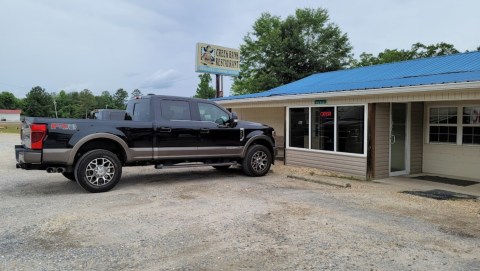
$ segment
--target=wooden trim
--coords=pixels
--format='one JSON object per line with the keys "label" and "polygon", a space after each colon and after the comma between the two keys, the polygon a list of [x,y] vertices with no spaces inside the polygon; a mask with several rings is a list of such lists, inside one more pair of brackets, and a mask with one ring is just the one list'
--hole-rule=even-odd
{"label": "wooden trim", "polygon": [[376,108],[376,104],[369,104],[368,107],[368,126],[367,131],[368,129],[367,140],[367,166],[366,179],[370,181],[374,178],[375,174],[375,122]]}

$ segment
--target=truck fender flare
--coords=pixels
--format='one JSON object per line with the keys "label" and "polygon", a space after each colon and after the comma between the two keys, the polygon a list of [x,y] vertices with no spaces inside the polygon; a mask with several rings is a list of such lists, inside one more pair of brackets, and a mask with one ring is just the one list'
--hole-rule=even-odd
{"label": "truck fender flare", "polygon": [[[270,151],[272,147],[271,146],[273,146],[273,142],[272,141],[268,136],[264,135],[257,135],[250,138],[245,145],[242,152],[242,157],[246,157],[245,156],[248,149],[255,141],[260,140],[266,140],[268,143],[269,141],[270,146],[265,146],[267,147]],[[273,152],[272,155],[274,155]]]}
{"label": "truck fender flare", "polygon": [[119,144],[123,149],[127,157],[127,161],[131,161],[131,155],[128,147],[124,140],[123,140],[119,137],[115,135],[107,133],[94,133],[96,134],[91,134],[84,137],[77,142],[72,149],[69,156],[67,165],[73,165],[76,155],[80,148],[86,143],[92,140],[99,139],[107,139],[112,140]]}

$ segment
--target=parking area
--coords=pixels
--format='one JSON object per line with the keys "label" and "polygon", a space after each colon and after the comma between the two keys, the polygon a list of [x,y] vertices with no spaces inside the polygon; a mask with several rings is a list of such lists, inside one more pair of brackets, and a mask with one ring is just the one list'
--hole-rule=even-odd
{"label": "parking area", "polygon": [[210,168],[156,170],[152,167],[125,168],[122,180],[111,192],[97,194],[87,193],[75,183],[58,174],[48,174],[42,171],[27,171],[15,169],[13,145],[19,142],[18,135],[0,134],[0,270],[285,270],[478,270],[480,263],[480,202],[476,200],[442,201],[398,193],[397,186],[386,183],[369,183],[350,180],[351,188],[344,188],[289,178],[292,173],[304,176],[308,179],[341,182],[346,181],[324,176],[318,171],[275,165],[267,176],[259,178],[245,177],[239,168],[221,172]]}

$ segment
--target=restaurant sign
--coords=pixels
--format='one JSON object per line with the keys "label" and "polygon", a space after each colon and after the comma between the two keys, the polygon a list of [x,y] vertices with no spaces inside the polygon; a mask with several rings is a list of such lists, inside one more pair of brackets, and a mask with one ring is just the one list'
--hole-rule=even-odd
{"label": "restaurant sign", "polygon": [[232,76],[239,76],[240,51],[236,49],[228,48],[210,44],[202,43],[197,43],[196,50],[196,72],[218,74]]}

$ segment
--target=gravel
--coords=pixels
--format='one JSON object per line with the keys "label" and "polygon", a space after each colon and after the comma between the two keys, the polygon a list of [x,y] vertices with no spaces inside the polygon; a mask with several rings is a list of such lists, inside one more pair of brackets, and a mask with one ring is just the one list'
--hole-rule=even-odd
{"label": "gravel", "polygon": [[314,170],[275,165],[267,176],[259,178],[245,177],[237,167],[226,172],[208,168],[156,170],[152,167],[125,168],[123,178],[114,190],[99,194],[88,194],[78,185],[59,174],[15,169],[13,145],[19,142],[18,135],[0,134],[0,227],[0,270],[278,270],[468,270],[480,270],[480,203],[476,201],[438,201],[399,193],[387,185],[349,180],[350,189],[287,178],[288,173],[302,174],[307,178],[333,178],[337,182],[345,181]]}

